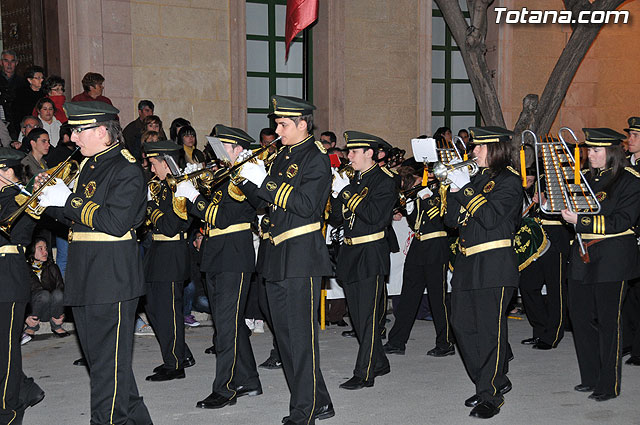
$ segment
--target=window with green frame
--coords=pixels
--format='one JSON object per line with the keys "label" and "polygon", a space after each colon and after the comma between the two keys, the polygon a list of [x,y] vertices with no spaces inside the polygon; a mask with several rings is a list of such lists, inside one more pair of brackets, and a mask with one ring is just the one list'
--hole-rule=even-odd
{"label": "window with green frame", "polygon": [[[481,118],[459,48],[456,44],[437,5],[433,1],[432,23],[432,132],[443,126],[450,127],[455,136],[460,129],[481,124]],[[466,0],[459,0],[464,16],[469,20],[469,15]]]}
{"label": "window with green frame", "polygon": [[268,117],[270,96],[274,94],[295,96],[312,101],[311,60],[311,29],[304,30],[291,43],[288,59],[285,63],[285,40],[286,0],[246,0],[247,80],[247,132],[257,140],[261,129],[271,126]]}

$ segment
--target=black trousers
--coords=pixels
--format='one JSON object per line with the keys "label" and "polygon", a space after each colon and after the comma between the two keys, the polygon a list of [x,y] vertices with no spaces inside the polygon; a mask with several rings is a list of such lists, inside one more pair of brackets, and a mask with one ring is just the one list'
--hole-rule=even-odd
{"label": "black trousers", "polygon": [[233,398],[236,394],[236,388],[241,385],[252,389],[261,386],[252,349],[249,339],[250,331],[246,325],[244,313],[250,282],[251,273],[237,273],[225,272],[216,274],[207,273],[206,280],[210,306],[212,307],[213,318],[216,328],[215,341],[216,357],[216,374],[212,387],[212,391],[224,397]]}
{"label": "black trousers", "polygon": [[193,356],[185,342],[183,306],[183,292],[184,288],[182,282],[149,282],[147,286],[147,290],[145,298],[145,310],[160,346],[164,369],[176,370],[183,367],[184,359]]}
{"label": "black trousers", "polygon": [[64,312],[64,306],[63,301],[64,293],[59,289],[55,289],[51,291],[43,289],[33,294],[31,299],[32,307],[32,314],[38,317],[39,322],[44,322],[51,321],[52,318],[60,318]]}
{"label": "black trousers", "polygon": [[623,348],[631,350],[631,356],[640,356],[640,279],[635,279],[630,281],[629,282],[629,287],[623,306]]}
{"label": "black trousers", "polygon": [[488,401],[499,407],[503,403],[504,398],[498,389],[505,385],[508,381],[506,374],[508,363],[508,348],[507,307],[516,288],[510,287],[497,287],[493,288],[451,292],[452,311],[452,325],[459,350],[469,375],[476,388],[476,393],[480,398],[481,402]]}
{"label": "black trousers", "polygon": [[614,395],[619,395],[620,387],[622,356],[621,310],[627,289],[627,282],[613,282],[585,284],[570,278],[569,283],[569,312],[573,328],[574,340],[582,384],[595,387],[594,393]]}
{"label": "black trousers", "polygon": [[377,275],[355,282],[343,284],[345,294],[355,332],[359,342],[359,347],[354,370],[354,376],[367,380],[373,379],[377,373],[389,367],[389,362],[382,346],[380,327],[385,311],[382,307],[385,296],[385,282],[383,276]]}
{"label": "black trousers", "polygon": [[270,353],[270,357],[277,361],[281,360],[277,345],[274,328],[273,322],[267,296],[266,285],[265,279],[261,273],[256,273],[256,285],[258,301],[259,307],[262,312],[264,319],[271,330],[274,334],[272,336],[272,341],[273,347]]}
{"label": "black trousers", "polygon": [[428,293],[431,311],[436,332],[436,347],[443,349],[451,347],[454,342],[449,323],[450,303],[450,296],[447,292],[446,271],[446,264],[442,263],[428,264],[413,264],[405,263],[403,274],[403,283],[397,309],[394,313],[396,320],[389,334],[389,344],[398,348],[405,348],[415,321],[425,287]]}
{"label": "black trousers", "polygon": [[91,392],[91,417],[90,421],[91,425],[114,424],[142,424],[147,425],[152,423],[149,413],[138,391],[132,368],[133,341],[135,321],[135,313],[139,298],[134,299],[111,304],[103,304],[76,306],[72,308],[79,340],[89,369]]}
{"label": "black trousers", "polygon": [[[566,310],[565,257],[558,251],[552,249],[533,262],[520,273],[520,292],[528,320],[533,329],[533,337],[554,347],[561,341],[564,335],[564,324],[566,320]],[[541,289],[546,284],[547,296],[542,296]]]}
{"label": "black trousers", "polygon": [[313,413],[316,408],[329,404],[331,400],[324,381],[320,366],[318,311],[322,277],[307,277],[305,278],[291,278],[280,281],[267,281],[266,286],[269,305],[275,330],[275,334],[287,382],[291,393],[289,417],[292,423],[314,425]]}
{"label": "black trousers", "polygon": [[258,280],[258,274],[254,274],[251,280],[250,287],[248,291],[247,304],[245,310],[245,317],[249,319],[265,320],[259,301],[260,282]]}

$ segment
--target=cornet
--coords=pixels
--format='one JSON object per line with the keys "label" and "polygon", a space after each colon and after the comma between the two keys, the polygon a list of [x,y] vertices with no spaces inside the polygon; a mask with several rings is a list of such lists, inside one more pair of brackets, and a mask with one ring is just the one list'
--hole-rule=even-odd
{"label": "cornet", "polygon": [[433,168],[433,175],[444,185],[449,185],[453,182],[449,178],[449,174],[452,172],[465,167],[468,167],[469,171],[469,176],[472,177],[476,175],[479,171],[479,167],[476,162],[475,157],[466,161],[461,161],[461,162],[445,164],[441,162],[436,163]]}

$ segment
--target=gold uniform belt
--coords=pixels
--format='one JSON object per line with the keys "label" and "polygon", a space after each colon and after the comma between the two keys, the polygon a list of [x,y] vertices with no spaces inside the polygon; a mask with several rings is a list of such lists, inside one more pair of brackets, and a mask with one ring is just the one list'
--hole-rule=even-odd
{"label": "gold uniform belt", "polygon": [[466,248],[460,245],[460,252],[467,257],[473,255],[483,252],[495,249],[503,248],[512,246],[512,239],[502,239],[479,244]]}
{"label": "gold uniform belt", "polygon": [[629,229],[625,231],[620,233],[612,234],[584,234],[586,233],[580,234],[582,238],[582,239],[586,240],[601,239],[610,238],[629,235],[635,235],[635,233],[630,229]]}
{"label": "gold uniform belt", "polygon": [[5,245],[0,247],[0,255],[3,256],[7,254],[22,254],[24,253],[23,249],[24,249],[22,246],[18,245]]}
{"label": "gold uniform belt", "polygon": [[269,235],[269,238],[272,244],[275,246],[289,239],[316,231],[320,230],[321,226],[320,222],[316,222],[295,228],[284,232],[276,236]]}
{"label": "gold uniform belt", "polygon": [[415,238],[419,240],[419,241],[423,241],[435,238],[442,237],[446,237],[447,233],[444,231],[437,231],[435,232],[431,232],[426,234],[422,234],[418,232],[415,233]]}
{"label": "gold uniform belt", "polygon": [[242,231],[251,229],[251,223],[241,223],[237,224],[231,225],[223,229],[213,228],[215,229],[209,229],[208,234],[209,237],[213,237]]}
{"label": "gold uniform belt", "polygon": [[165,242],[170,241],[177,241],[186,240],[187,234],[184,232],[180,232],[174,236],[170,237],[166,236],[162,234],[152,234],[152,240],[155,241]]}
{"label": "gold uniform belt", "polygon": [[266,239],[270,239],[270,234],[269,232],[265,232],[261,235],[261,239],[268,240]]}
{"label": "gold uniform belt", "polygon": [[384,238],[385,236],[384,230],[376,233],[368,235],[350,238],[345,236],[344,241],[346,245],[356,245],[376,241]]}
{"label": "gold uniform belt", "polygon": [[564,225],[561,221],[557,220],[553,220],[541,219],[540,223],[541,225],[552,226],[560,226]]}
{"label": "gold uniform belt", "polygon": [[68,242],[113,242],[133,240],[134,238],[132,230],[127,232],[126,234],[120,237],[111,235],[105,233],[99,232],[74,232],[71,230],[69,231]]}

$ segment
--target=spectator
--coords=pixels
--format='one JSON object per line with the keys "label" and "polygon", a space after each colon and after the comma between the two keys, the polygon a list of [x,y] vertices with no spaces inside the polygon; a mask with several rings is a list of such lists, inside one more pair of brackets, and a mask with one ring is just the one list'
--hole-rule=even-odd
{"label": "spectator", "polygon": [[[56,147],[49,150],[49,153],[45,159],[49,167],[54,167],[56,166],[65,160],[73,153],[76,148],[75,143],[71,141],[71,127],[65,124],[63,124],[60,129],[58,136],[58,143]],[[73,159],[80,163],[83,158],[82,154],[79,151],[74,154]],[[58,264],[60,267],[60,262],[58,257]]]}
{"label": "spectator", "polygon": [[56,107],[53,101],[47,97],[43,97],[37,101],[35,109],[38,111],[38,117],[42,123],[42,128],[48,132],[50,136],[50,143],[53,147],[57,147],[60,130],[62,123],[55,117]]}
{"label": "spectator", "polygon": [[170,127],[170,139],[175,142],[178,143],[178,134],[181,128],[185,126],[190,126],[191,124],[189,121],[184,118],[179,117],[173,120]]}
{"label": "spectator", "polygon": [[[0,55],[1,59],[0,80],[0,101],[3,111],[0,111],[0,117],[9,123],[9,129],[12,137],[15,139],[18,133],[17,122],[19,118],[14,115],[14,104],[17,94],[25,84],[24,79],[16,74],[16,68],[18,61],[16,52],[12,50],[4,50]],[[1,112],[5,112],[2,117]]]}
{"label": "spectator", "polygon": [[28,171],[31,175],[36,175],[39,173],[48,169],[44,156],[48,154],[50,146],[49,141],[49,135],[46,130],[38,128],[39,129],[33,129],[23,140],[23,147],[29,152],[25,158],[20,162],[27,167]]}
{"label": "spectator", "polygon": [[[269,128],[263,128],[260,132],[259,139],[260,145],[263,147],[277,138],[277,134],[273,129]],[[277,142],[276,145],[272,145],[268,150],[268,154],[276,152],[279,147]],[[269,155],[265,155],[259,159],[263,159]]]}
{"label": "spectator", "polygon": [[12,138],[4,121],[0,120],[0,146],[3,147],[11,147],[12,143]]}
{"label": "spectator", "polygon": [[[129,123],[123,130],[123,136],[125,140],[125,143],[130,150],[129,146],[133,145],[141,134],[145,130],[143,120],[154,113],[154,105],[152,101],[148,100],[141,100],[138,104],[138,113],[139,117],[135,120]],[[165,132],[160,132],[160,139],[162,140],[166,139]]]}
{"label": "spectator", "polygon": [[[38,100],[46,95],[42,91],[44,79],[44,69],[39,66],[32,66],[27,69],[24,75],[27,82],[17,93],[13,108],[14,116],[16,120],[28,115],[31,115]],[[16,121],[16,125],[19,131],[19,125]]]}
{"label": "spectator", "polygon": [[162,130],[162,122],[158,116],[154,115],[148,115],[142,121],[143,125],[141,128],[140,133],[135,136],[131,143],[125,140],[126,147],[135,158],[140,162],[142,162],[142,134],[147,131],[152,131],[157,132],[160,134],[165,134]]}
{"label": "spectator", "polygon": [[35,128],[42,128],[43,126],[41,120],[37,118],[32,115],[28,115],[23,118],[20,124],[20,133],[17,141],[13,141],[10,145],[16,149],[20,149],[26,152],[28,149],[22,149],[22,142],[25,137]]}
{"label": "spectator", "polygon": [[103,95],[105,78],[101,74],[92,72],[87,72],[82,79],[83,92],[71,98],[73,102],[88,101],[100,101],[112,105],[111,99]]}
{"label": "spectator", "polygon": [[178,144],[183,146],[186,163],[196,164],[205,162],[205,157],[202,151],[197,148],[197,138],[195,130],[191,126],[187,125],[182,127],[178,133]]}
{"label": "spectator", "polygon": [[322,133],[321,132],[320,141],[327,150],[336,147],[337,139],[335,133],[331,131],[326,131]]}
{"label": "spectator", "polygon": [[[63,106],[66,100],[66,96],[64,95],[65,89],[65,80],[60,77],[52,74],[51,76],[47,77],[42,86],[42,91],[44,95],[53,101],[56,108],[54,116],[62,123],[67,123],[67,118]],[[37,117],[37,110],[34,108],[32,115]]]}
{"label": "spectator", "polygon": [[62,327],[64,319],[64,310],[63,299],[64,283],[60,270],[54,261],[50,258],[46,240],[38,237],[34,241],[30,249],[29,262],[31,266],[31,297],[32,313],[26,318],[27,326],[24,332],[32,337],[39,328],[40,322],[50,321],[52,333],[58,337],[65,337],[70,334]]}
{"label": "spectator", "polygon": [[467,145],[468,147],[469,141],[469,133],[467,129],[460,129],[458,132],[458,136],[462,139],[466,146]]}
{"label": "spectator", "polygon": [[[160,140],[158,131],[146,131],[142,133],[141,140],[141,145],[151,142],[156,142]],[[145,171],[145,175],[149,171],[150,173],[149,165],[146,154],[143,149],[141,149],[142,165]],[[153,176],[149,175],[148,177],[150,178]]]}

